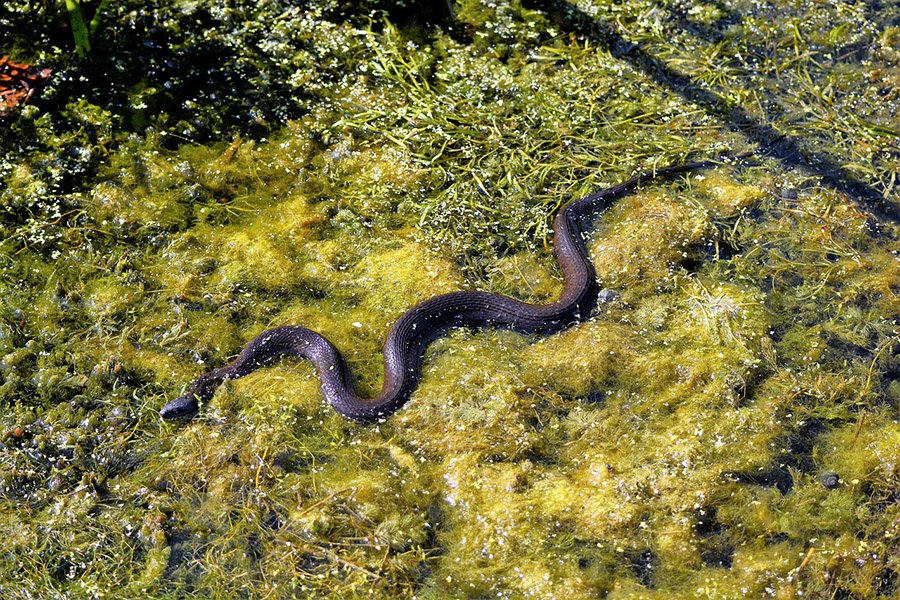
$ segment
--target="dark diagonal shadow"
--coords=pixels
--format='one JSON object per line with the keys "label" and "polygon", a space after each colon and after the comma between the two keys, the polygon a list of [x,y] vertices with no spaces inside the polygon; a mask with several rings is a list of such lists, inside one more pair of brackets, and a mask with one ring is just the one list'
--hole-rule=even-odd
{"label": "dark diagonal shadow", "polygon": [[[667,88],[714,115],[758,145],[767,149],[767,155],[777,159],[787,168],[801,169],[820,178],[823,184],[850,197],[875,216],[900,222],[900,206],[888,200],[875,188],[841,165],[835,157],[827,153],[804,150],[795,138],[785,135],[772,126],[753,117],[741,107],[728,105],[712,91],[706,89],[690,77],[670,67],[637,44],[628,40],[602,19],[591,16],[564,0],[525,0],[524,4],[531,9],[545,12],[568,31],[585,37],[608,51],[618,59],[626,61],[658,84]],[[788,120],[785,112],[771,106],[773,120]]]}

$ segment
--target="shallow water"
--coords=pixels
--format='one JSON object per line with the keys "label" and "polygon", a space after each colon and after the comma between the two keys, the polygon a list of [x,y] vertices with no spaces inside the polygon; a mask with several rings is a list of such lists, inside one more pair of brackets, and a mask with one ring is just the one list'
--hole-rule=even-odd
{"label": "shallow water", "polygon": [[[68,56],[66,32],[41,3],[21,2],[0,14],[0,26],[16,32],[30,16],[40,23],[30,38],[14,36],[17,59],[56,67],[56,82],[2,124],[0,284],[0,522],[5,536],[0,587],[7,597],[292,597],[557,597],[561,589],[574,598],[892,597],[900,590],[898,314],[897,207],[898,15],[860,3],[588,3],[539,7],[466,1],[436,26],[437,9],[410,20],[379,12],[389,4],[153,3],[132,1],[108,9],[88,66]],[[501,330],[454,330],[428,347],[421,384],[407,407],[376,427],[348,423],[323,403],[312,367],[289,360],[225,385],[190,424],[162,424],[157,410],[195,377],[232,359],[249,340],[270,326],[299,323],[324,334],[345,353],[363,394],[376,394],[382,379],[381,347],[390,324],[419,300],[457,289],[485,289],[535,302],[551,302],[562,288],[547,227],[559,205],[648,168],[758,147],[773,131],[787,136],[760,156],[644,187],[595,219],[587,242],[602,286],[613,292],[590,319],[552,337],[524,336]],[[149,39],[145,59],[126,50],[143,34]]]}

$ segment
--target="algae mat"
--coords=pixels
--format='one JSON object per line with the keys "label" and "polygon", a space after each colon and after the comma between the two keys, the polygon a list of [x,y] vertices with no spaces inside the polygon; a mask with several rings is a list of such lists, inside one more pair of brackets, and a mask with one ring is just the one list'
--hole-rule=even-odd
{"label": "algae mat", "polygon": [[[900,414],[897,220],[900,123],[900,6],[895,2],[450,2],[167,2],[80,2],[82,59],[73,52],[72,16],[54,3],[15,1],[0,6],[1,55],[55,69],[49,87],[0,123],[0,532],[0,593],[9,598],[266,597],[571,598],[890,598],[900,595]],[[755,149],[760,156],[641,188],[594,221],[587,244],[610,301],[583,323],[550,337],[458,329],[430,345],[414,400],[391,418],[370,428],[347,422],[323,404],[311,366],[288,360],[225,386],[189,425],[163,424],[157,410],[195,376],[228,361],[255,335],[273,325],[302,324],[328,335],[347,357],[364,394],[381,386],[381,346],[390,323],[417,301],[456,289],[485,289],[535,302],[550,302],[561,290],[547,227],[560,204],[657,166]]]}

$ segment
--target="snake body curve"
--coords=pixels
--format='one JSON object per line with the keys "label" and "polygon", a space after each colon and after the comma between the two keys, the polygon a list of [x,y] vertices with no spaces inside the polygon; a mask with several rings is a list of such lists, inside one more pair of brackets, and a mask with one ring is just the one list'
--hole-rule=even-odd
{"label": "snake body curve", "polygon": [[428,343],[448,328],[458,326],[502,326],[524,333],[549,333],[561,330],[589,316],[598,301],[599,289],[594,268],[586,249],[580,224],[583,217],[604,211],[616,199],[630,192],[643,182],[714,165],[715,161],[708,160],[664,167],[641,174],[619,184],[570,202],[559,211],[553,223],[554,252],[564,279],[564,289],[558,300],[549,304],[530,304],[500,295],[481,291],[459,291],[436,296],[414,306],[398,319],[388,333],[384,348],[384,382],[381,390],[374,399],[359,398],[356,394],[351,373],[338,349],[322,335],[300,326],[280,326],[265,331],[249,342],[231,364],[200,376],[188,388],[185,394],[167,403],[159,413],[164,420],[191,418],[224,381],[240,378],[284,356],[294,355],[310,360],[316,368],[324,397],[333,408],[346,417],[361,422],[372,422],[390,416],[408,401],[418,382],[423,353]]}

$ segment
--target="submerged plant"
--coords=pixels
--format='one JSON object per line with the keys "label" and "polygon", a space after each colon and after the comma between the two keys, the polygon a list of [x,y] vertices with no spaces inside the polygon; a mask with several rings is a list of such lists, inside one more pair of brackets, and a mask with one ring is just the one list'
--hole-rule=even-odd
{"label": "submerged plant", "polygon": [[91,52],[90,38],[95,35],[100,25],[102,16],[109,6],[111,0],[100,0],[95,9],[94,14],[89,23],[85,24],[84,12],[82,10],[83,5],[81,0],[65,0],[65,7],[68,14],[72,35],[75,46],[76,53],[79,59],[85,59]]}
{"label": "submerged plant", "polygon": [[[234,597],[555,597],[562,588],[573,598],[893,597],[898,590],[898,347],[897,224],[808,165],[790,161],[808,151],[839,157],[888,203],[896,200],[895,92],[891,14],[858,4],[577,2],[572,3],[459,2],[459,22],[395,21],[379,2],[141,2],[110,3],[122,18],[108,19],[74,90],[60,49],[61,79],[4,125],[0,171],[0,529],[5,535],[0,587],[16,596]],[[363,394],[381,386],[383,336],[397,317],[420,300],[456,289],[482,289],[546,304],[561,288],[547,229],[560,205],[653,167],[755,147],[757,130],[728,120],[733,110],[786,132],[792,149],[638,190],[596,217],[585,240],[606,301],[588,320],[558,335],[538,339],[508,331],[456,329],[430,346],[413,400],[386,422],[360,428],[327,409],[309,364],[286,360],[221,387],[198,420],[175,428],[159,421],[158,410],[198,374],[227,363],[256,334],[276,325],[301,324],[325,333],[345,354]],[[0,24],[21,23],[44,10],[39,3],[17,0],[0,6]],[[148,42],[138,55],[126,51],[137,38]]]}

